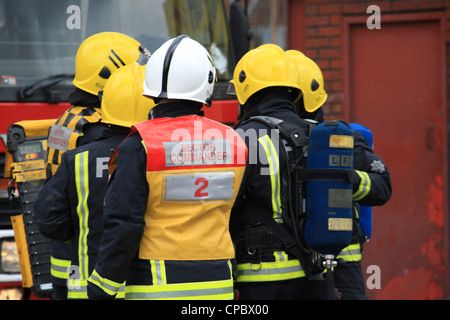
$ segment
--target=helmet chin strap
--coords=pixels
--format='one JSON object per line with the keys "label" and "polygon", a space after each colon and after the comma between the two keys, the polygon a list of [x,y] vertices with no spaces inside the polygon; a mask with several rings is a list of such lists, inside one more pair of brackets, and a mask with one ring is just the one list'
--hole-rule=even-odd
{"label": "helmet chin strap", "polygon": [[211,96],[207,98],[205,104],[208,108],[211,107],[212,101],[212,100]]}

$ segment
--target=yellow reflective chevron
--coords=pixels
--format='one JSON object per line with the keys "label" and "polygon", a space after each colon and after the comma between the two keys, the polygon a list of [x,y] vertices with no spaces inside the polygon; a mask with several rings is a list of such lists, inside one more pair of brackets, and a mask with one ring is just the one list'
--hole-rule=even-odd
{"label": "yellow reflective chevron", "polygon": [[279,162],[278,155],[276,150],[271,140],[268,135],[264,135],[264,136],[257,139],[264,149],[268,160],[269,169],[271,184],[271,197],[272,205],[273,217],[278,223],[282,223],[282,211],[281,206],[280,191]]}
{"label": "yellow reflective chevron", "polygon": [[354,201],[358,201],[364,198],[370,191],[371,185],[371,181],[369,176],[366,172],[357,170],[355,170],[358,175],[360,176],[361,180],[358,190],[353,194],[353,199]]}

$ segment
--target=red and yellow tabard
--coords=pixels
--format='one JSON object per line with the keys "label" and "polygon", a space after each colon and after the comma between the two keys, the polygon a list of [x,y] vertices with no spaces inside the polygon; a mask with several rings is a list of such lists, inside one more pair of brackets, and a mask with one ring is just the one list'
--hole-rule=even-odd
{"label": "red and yellow tabard", "polygon": [[218,122],[202,117],[194,115],[175,118],[162,118],[145,121],[135,125],[131,130],[139,132],[147,151],[147,178],[150,192],[145,217],[146,226],[140,245],[139,255],[141,259],[164,260],[209,260],[234,258],[234,250],[229,231],[229,220],[231,209],[237,195],[245,169],[247,154],[246,144],[233,129]]}

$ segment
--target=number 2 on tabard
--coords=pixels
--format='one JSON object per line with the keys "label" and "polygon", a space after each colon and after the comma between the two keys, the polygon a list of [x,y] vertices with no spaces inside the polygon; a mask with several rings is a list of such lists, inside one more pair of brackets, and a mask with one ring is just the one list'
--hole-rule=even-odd
{"label": "number 2 on tabard", "polygon": [[200,186],[195,192],[194,196],[197,197],[206,197],[208,196],[208,192],[203,192],[208,186],[208,180],[205,178],[199,178],[195,180],[195,185],[200,185]]}
{"label": "number 2 on tabard", "polygon": [[206,201],[229,200],[233,198],[233,193],[234,171],[219,171],[217,172],[213,172],[197,173],[193,174],[189,172],[185,174],[168,174],[164,175],[164,201]]}

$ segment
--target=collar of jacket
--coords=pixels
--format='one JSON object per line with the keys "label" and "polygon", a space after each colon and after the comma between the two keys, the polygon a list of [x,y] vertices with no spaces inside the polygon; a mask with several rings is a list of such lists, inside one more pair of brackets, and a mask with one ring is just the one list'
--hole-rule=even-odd
{"label": "collar of jacket", "polygon": [[95,107],[100,108],[100,101],[98,97],[75,87],[75,88],[69,95],[68,100],[71,105],[74,105],[88,107]]}
{"label": "collar of jacket", "polygon": [[259,115],[263,115],[277,117],[277,114],[286,112],[290,112],[295,113],[295,108],[293,103],[289,99],[281,97],[276,98],[272,98],[265,100],[258,106],[249,111],[245,112],[245,109],[242,116],[239,120],[239,122],[243,122],[251,117]]}
{"label": "collar of jacket", "polygon": [[205,114],[201,111],[199,107],[199,103],[187,101],[183,101],[177,101],[160,104],[156,105],[150,112],[149,118],[151,119],[169,117],[173,118],[178,117],[190,115],[198,115],[202,116]]}

